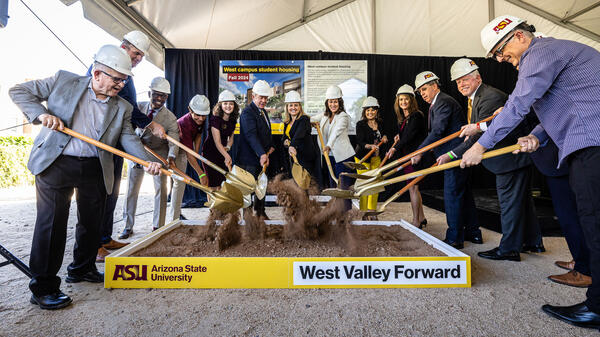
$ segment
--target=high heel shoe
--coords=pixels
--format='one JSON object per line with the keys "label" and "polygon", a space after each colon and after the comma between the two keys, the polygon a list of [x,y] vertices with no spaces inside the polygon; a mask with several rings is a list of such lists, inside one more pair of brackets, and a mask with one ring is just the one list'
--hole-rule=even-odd
{"label": "high heel shoe", "polygon": [[418,228],[420,229],[424,229],[422,228],[426,227],[427,223],[427,219],[424,219],[420,224]]}

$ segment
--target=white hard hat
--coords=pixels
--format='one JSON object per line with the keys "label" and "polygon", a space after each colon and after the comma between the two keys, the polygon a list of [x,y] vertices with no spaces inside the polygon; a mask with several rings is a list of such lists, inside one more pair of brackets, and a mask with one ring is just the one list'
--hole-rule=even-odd
{"label": "white hard hat", "polygon": [[266,96],[268,97],[272,95],[272,91],[271,88],[268,83],[264,80],[258,80],[254,85],[252,91],[255,94],[261,96]]}
{"label": "white hard hat", "polygon": [[125,75],[132,76],[134,75],[131,71],[132,67],[131,59],[128,55],[125,50],[117,46],[113,45],[103,45],[94,56],[94,61],[102,64],[111,68],[116,71]]}
{"label": "white hard hat", "polygon": [[413,95],[413,96],[415,95],[413,87],[407,84],[404,84],[398,89],[396,95],[404,94]]}
{"label": "white hard hat", "polygon": [[450,70],[451,77],[451,81],[454,81],[480,68],[475,64],[475,62],[470,59],[466,58],[461,58],[454,62]]}
{"label": "white hard hat", "polygon": [[298,103],[302,102],[302,100],[299,93],[296,91],[292,90],[288,92],[287,92],[285,96],[285,103]]}
{"label": "white hard hat", "polygon": [[218,102],[232,101],[236,101],[234,94],[230,91],[229,90],[225,90],[220,93],[218,98]]}
{"label": "white hard hat", "polygon": [[525,21],[517,17],[509,15],[505,15],[497,17],[484,26],[480,33],[481,37],[481,41],[482,45],[486,52],[486,58],[492,57],[491,51],[504,37],[512,31],[520,24]]}
{"label": "white hard hat", "polygon": [[193,112],[197,115],[208,115],[210,112],[210,103],[207,97],[203,95],[198,95],[197,93],[191,100],[189,104],[189,106]]}
{"label": "white hard hat", "polygon": [[134,30],[124,35],[123,39],[128,41],[129,42],[143,53],[146,55],[150,46],[150,41],[146,34],[145,34],[140,31]]}
{"label": "white hard hat", "polygon": [[170,83],[165,78],[161,77],[157,77],[152,80],[149,88],[154,91],[157,91],[162,93],[169,94],[171,93]]}
{"label": "white hard hat", "polygon": [[329,86],[326,91],[326,99],[337,99],[342,97],[343,96],[342,91],[337,85],[331,85],[333,86]]}
{"label": "white hard hat", "polygon": [[368,96],[363,102],[362,104],[362,108],[375,107],[379,108],[380,107],[377,99],[376,98],[372,96]]}
{"label": "white hard hat", "polygon": [[422,85],[431,82],[435,80],[439,80],[439,77],[432,72],[430,71],[425,71],[418,74],[415,79],[415,87],[417,91]]}

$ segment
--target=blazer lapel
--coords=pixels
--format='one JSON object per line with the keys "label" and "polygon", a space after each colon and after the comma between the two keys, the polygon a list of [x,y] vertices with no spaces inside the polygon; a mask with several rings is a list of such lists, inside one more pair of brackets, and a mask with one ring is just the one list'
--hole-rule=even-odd
{"label": "blazer lapel", "polygon": [[118,96],[116,97],[111,97],[107,103],[109,107],[104,117],[101,131],[99,139],[100,138],[101,139],[108,128],[117,114],[118,106],[117,104]]}
{"label": "blazer lapel", "polygon": [[472,111],[473,115],[471,120],[474,121],[478,121],[482,118],[479,117],[479,110],[477,109],[476,108],[481,98],[482,94],[485,89],[484,86],[486,85],[482,83],[475,94],[472,104]]}
{"label": "blazer lapel", "polygon": [[74,99],[69,100],[66,109],[65,108],[66,115],[64,119],[65,125],[71,127],[74,114],[75,111],[81,98],[87,89],[91,79],[90,77],[82,77],[77,80],[73,81],[73,85],[65,92],[65,97],[73,97]]}

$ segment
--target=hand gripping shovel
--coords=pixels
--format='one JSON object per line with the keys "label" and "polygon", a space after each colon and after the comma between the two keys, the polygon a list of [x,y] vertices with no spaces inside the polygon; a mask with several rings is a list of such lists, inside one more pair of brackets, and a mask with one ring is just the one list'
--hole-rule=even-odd
{"label": "hand gripping shovel", "polygon": [[[371,183],[363,186],[355,192],[335,189],[327,189],[323,191],[323,194],[333,196],[339,198],[358,198],[364,195],[369,195],[380,192],[382,187],[424,175],[445,170],[451,168],[458,167],[462,161],[457,160],[439,166],[433,167],[403,175],[392,179]],[[494,157],[515,151],[521,148],[519,144],[515,144],[507,147],[487,152],[483,154],[483,159]]]}
{"label": "hand gripping shovel", "polygon": [[[391,156],[391,155],[388,150],[388,153],[386,153],[386,154],[378,167],[379,168],[380,168],[385,165],[385,164],[389,159]],[[393,143],[391,147],[389,148],[394,148],[398,142],[399,140],[400,139],[396,139]]]}
{"label": "hand gripping shovel", "polygon": [[[367,169],[367,168],[363,163],[368,159],[376,152],[377,148],[373,148],[361,159],[357,162],[344,162],[343,164],[347,167],[351,169],[359,170],[363,170]],[[380,141],[377,145],[377,147],[381,146],[383,143],[383,141]]]}
{"label": "hand gripping shovel", "polygon": [[[372,177],[366,176],[360,174],[343,172],[341,175],[345,175],[351,178],[360,179],[366,179],[372,182],[376,182],[380,180],[384,180],[395,173],[400,171],[412,163],[407,162],[402,165],[389,171],[382,175],[382,179],[376,180]],[[345,190],[337,188],[332,188],[324,190],[324,194],[331,196],[334,196],[338,198],[350,198],[351,192],[354,191],[354,187],[350,190]],[[383,192],[385,191],[385,187],[380,187],[372,194]]]}
{"label": "hand gripping shovel", "polygon": [[[261,200],[265,197],[267,189],[268,182],[268,178],[265,172],[266,172],[266,168],[268,167],[268,164],[267,164],[263,166],[262,170],[257,179],[257,184],[255,189],[255,193],[259,200]],[[274,150],[272,149],[267,152],[267,156],[269,156]]]}
{"label": "hand gripping shovel", "polygon": [[292,176],[294,180],[301,189],[306,190],[309,188],[311,179],[309,172],[300,165],[297,159],[296,155],[291,154],[293,161],[292,172]]}
{"label": "hand gripping shovel", "polygon": [[[170,171],[161,168],[161,173],[183,182],[201,190],[210,195],[214,201],[211,207],[227,213],[235,212],[243,205],[241,192],[238,189],[225,186],[227,193],[219,191],[214,192],[209,188],[198,183],[186,177],[180,176]],[[65,127],[61,131],[64,133],[98,147],[104,150],[132,161],[145,167],[150,166],[148,162],[122,151]]]}
{"label": "hand gripping shovel", "polygon": [[[323,150],[323,152],[328,169],[331,177],[336,184],[338,184],[338,180],[335,175],[327,152]],[[321,132],[319,123],[315,123],[316,125],[315,127],[318,133],[320,144],[321,142],[321,148],[324,149],[325,147],[324,140]]]}
{"label": "hand gripping shovel", "polygon": [[227,183],[234,186],[240,190],[244,195],[253,193],[256,187],[256,180],[252,174],[236,166],[235,165],[230,173],[226,171],[178,141],[167,135],[165,136],[168,141],[173,143],[193,156],[225,176]]}
{"label": "hand gripping shovel", "polygon": [[[421,176],[416,178],[404,187],[389,198],[379,207],[374,211],[369,211],[364,213],[364,215],[369,216],[375,216],[380,214],[384,212],[387,205],[388,205],[399,197],[407,191],[411,187],[417,184],[426,177],[423,175]],[[432,167],[437,165],[437,163],[432,166]]]}
{"label": "hand gripping shovel", "polygon": [[[458,137],[461,134],[462,130],[456,132],[420,149],[415,151],[400,158],[386,165],[373,170],[368,171],[361,174],[372,178],[368,180],[357,180],[354,185],[355,190],[358,190],[367,184],[369,184],[375,181],[382,181],[382,172],[395,167],[407,161],[414,156],[422,154],[432,149]],[[480,121],[480,122],[487,122],[493,119],[497,115],[492,115]]]}

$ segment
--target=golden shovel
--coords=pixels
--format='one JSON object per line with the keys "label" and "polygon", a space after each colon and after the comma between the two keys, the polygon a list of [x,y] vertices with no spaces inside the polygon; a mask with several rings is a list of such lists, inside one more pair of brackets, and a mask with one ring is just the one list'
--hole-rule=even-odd
{"label": "golden shovel", "polygon": [[[212,191],[209,187],[199,184],[188,177],[178,175],[161,167],[161,173],[171,177],[203,191],[211,196],[213,201],[211,207],[227,213],[231,213],[236,211],[242,207],[243,203],[241,192],[236,188],[225,187],[226,192]],[[119,156],[132,161],[145,167],[149,166],[149,162],[143,160],[125,152],[91,138],[65,127],[59,131],[86,142]]]}
{"label": "golden shovel", "polygon": [[[264,164],[262,170],[257,179],[257,184],[255,189],[255,193],[259,200],[261,200],[265,197],[267,189],[268,182],[268,178],[266,174],[266,169],[268,166],[268,164]],[[270,155],[274,150],[275,149],[271,149],[267,152],[267,156],[271,156]]]}
{"label": "golden shovel", "polygon": [[[445,170],[451,168],[458,167],[462,161],[457,160],[439,166],[433,167],[403,175],[392,179],[367,184],[354,192],[350,190],[332,189],[327,189],[323,190],[323,194],[339,198],[347,198],[345,199],[359,198],[364,195],[369,195],[381,192],[381,189],[388,185],[425,175]],[[515,151],[522,147],[518,144],[517,144],[495,150],[490,151],[483,154],[483,159],[494,157]]]}
{"label": "golden shovel", "polygon": [[[337,184],[338,184],[338,180],[335,175],[329,158],[328,152],[323,150],[323,152],[328,169],[331,177],[333,181]],[[318,133],[318,134],[322,149],[326,148],[325,147],[324,140],[321,132],[319,123],[315,123],[315,127]]]}
{"label": "golden shovel", "polygon": [[252,174],[247,171],[242,169],[235,165],[229,173],[222,168],[205,158],[180,142],[167,135],[166,134],[166,139],[184,150],[193,156],[225,176],[227,183],[236,187],[245,195],[253,193],[257,184],[256,180]]}
{"label": "golden shovel", "polygon": [[294,180],[301,189],[306,190],[308,189],[310,185],[311,177],[308,171],[301,166],[298,161],[296,155],[290,154],[293,159],[292,172],[292,176]]}
{"label": "golden shovel", "polygon": [[[363,164],[367,159],[368,159],[376,152],[377,148],[373,148],[361,159],[357,162],[343,162],[343,164],[347,167],[351,169],[360,170],[364,170],[368,168]],[[376,146],[379,147],[384,143],[382,139]]]}

